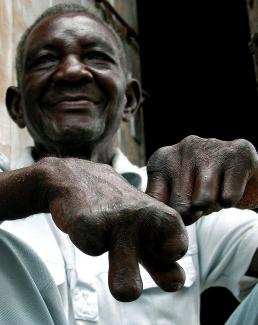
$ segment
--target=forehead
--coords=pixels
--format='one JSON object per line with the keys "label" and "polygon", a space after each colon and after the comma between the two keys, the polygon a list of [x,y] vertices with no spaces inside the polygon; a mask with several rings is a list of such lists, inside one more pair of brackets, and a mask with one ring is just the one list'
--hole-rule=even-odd
{"label": "forehead", "polygon": [[36,45],[51,42],[53,43],[62,41],[68,45],[70,41],[81,41],[85,43],[89,43],[99,45],[103,45],[118,53],[118,45],[114,35],[105,25],[84,13],[67,13],[65,14],[59,14],[47,17],[37,24],[28,36],[25,47],[25,53],[30,50],[30,48]]}

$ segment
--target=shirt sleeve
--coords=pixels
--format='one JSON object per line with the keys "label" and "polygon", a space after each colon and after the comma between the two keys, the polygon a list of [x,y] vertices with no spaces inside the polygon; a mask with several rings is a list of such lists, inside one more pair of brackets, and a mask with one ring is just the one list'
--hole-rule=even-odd
{"label": "shirt sleeve", "polygon": [[258,247],[258,215],[255,211],[231,208],[229,209],[224,209],[220,211],[201,218],[197,223],[197,230],[201,291],[213,286],[220,286],[225,287],[231,291],[238,299],[242,299],[256,283],[257,279],[244,276],[248,269],[254,254]]}

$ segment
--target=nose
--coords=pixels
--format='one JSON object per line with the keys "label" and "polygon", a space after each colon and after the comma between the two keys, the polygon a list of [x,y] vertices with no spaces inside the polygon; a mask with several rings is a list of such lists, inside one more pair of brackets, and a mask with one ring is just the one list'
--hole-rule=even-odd
{"label": "nose", "polygon": [[83,63],[79,57],[75,56],[67,56],[61,63],[53,78],[55,83],[56,82],[63,82],[61,81],[74,82],[80,81],[83,79],[89,81],[91,81],[93,78],[91,71],[87,68],[87,66]]}

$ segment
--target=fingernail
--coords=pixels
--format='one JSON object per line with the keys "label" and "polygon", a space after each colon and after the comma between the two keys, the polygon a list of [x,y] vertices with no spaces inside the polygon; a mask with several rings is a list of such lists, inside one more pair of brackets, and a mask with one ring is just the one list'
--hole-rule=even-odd
{"label": "fingernail", "polygon": [[176,282],[172,284],[171,287],[172,290],[176,291],[180,290],[183,286],[183,283],[179,282]]}

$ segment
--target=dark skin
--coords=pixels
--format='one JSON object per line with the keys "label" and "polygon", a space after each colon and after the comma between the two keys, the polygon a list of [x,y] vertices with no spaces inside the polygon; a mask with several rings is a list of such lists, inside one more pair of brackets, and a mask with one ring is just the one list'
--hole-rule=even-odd
{"label": "dark skin", "polygon": [[[24,68],[20,87],[9,87],[6,96],[7,107],[11,117],[19,127],[27,127],[34,140],[34,157],[37,163],[30,167],[0,174],[0,207],[6,219],[16,219],[35,213],[50,212],[57,226],[69,235],[74,244],[84,252],[94,256],[109,250],[109,284],[111,292],[116,299],[123,301],[135,300],[141,294],[142,286],[138,263],[142,263],[159,286],[167,291],[175,291],[181,288],[184,282],[184,273],[176,261],[186,253],[188,241],[184,224],[195,222],[201,215],[200,211],[206,212],[226,206],[236,206],[241,201],[241,208],[257,206],[258,183],[254,182],[255,197],[250,199],[248,187],[258,169],[258,162],[254,147],[247,141],[226,142],[195,137],[188,137],[176,145],[164,148],[154,153],[148,164],[149,179],[146,194],[134,189],[110,167],[114,151],[113,138],[122,120],[127,120],[139,106],[141,91],[137,81],[126,77],[117,43],[112,33],[100,23],[82,14],[72,13],[47,17],[33,29],[26,42],[24,58]],[[225,186],[221,186],[223,177]],[[55,156],[47,158],[39,159],[46,156]],[[253,268],[258,271],[258,264]]]}

